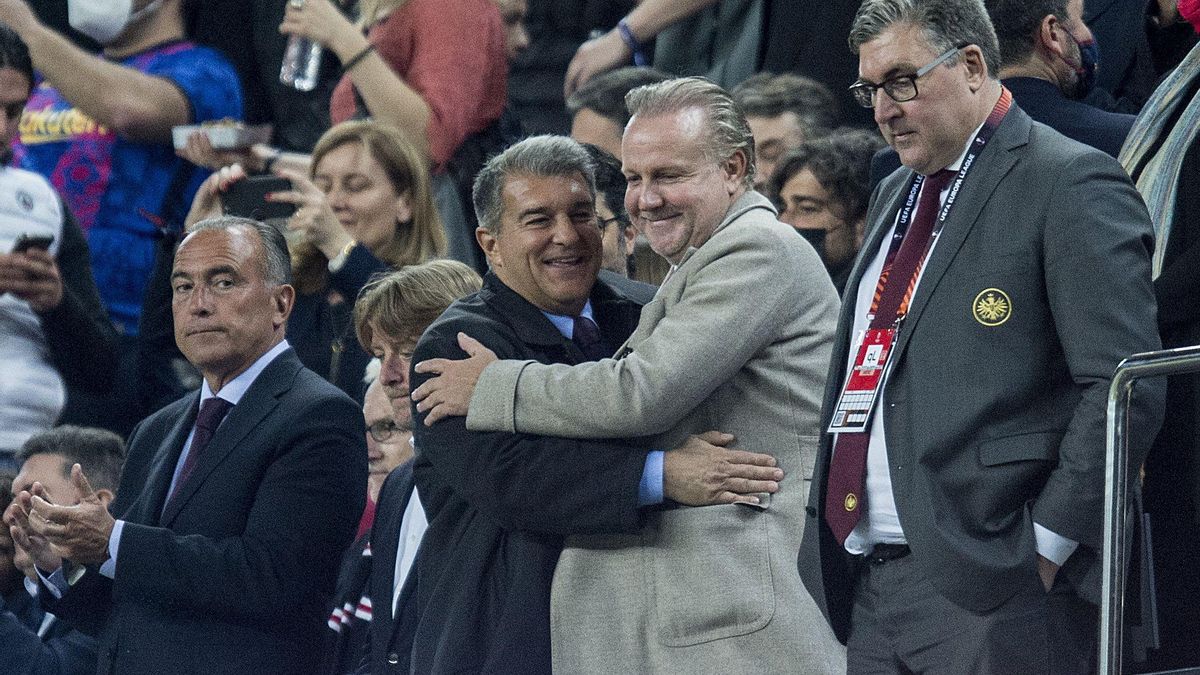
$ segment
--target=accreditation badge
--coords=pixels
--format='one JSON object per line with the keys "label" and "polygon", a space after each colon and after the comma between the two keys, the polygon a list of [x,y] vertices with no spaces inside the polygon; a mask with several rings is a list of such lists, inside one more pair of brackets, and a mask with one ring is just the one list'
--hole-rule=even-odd
{"label": "accreditation badge", "polygon": [[872,412],[879,395],[896,334],[896,328],[871,328],[864,331],[850,374],[840,395],[828,429],[829,433],[866,432]]}

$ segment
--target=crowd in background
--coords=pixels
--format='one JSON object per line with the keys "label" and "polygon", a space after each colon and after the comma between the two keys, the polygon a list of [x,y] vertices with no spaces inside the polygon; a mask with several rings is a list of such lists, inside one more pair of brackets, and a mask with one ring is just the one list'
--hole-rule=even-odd
{"label": "crowd in background", "polygon": [[[836,300],[854,301],[852,274],[869,233],[872,193],[904,163],[872,121],[873,96],[900,100],[882,81],[865,102],[847,87],[860,80],[859,60],[846,44],[858,3],[799,0],[162,0],[104,3],[0,0],[0,103],[5,110],[0,196],[0,497],[10,519],[37,499],[60,506],[95,502],[115,516],[150,508],[128,489],[133,476],[150,486],[161,466],[133,452],[149,437],[174,439],[162,409],[186,395],[191,407],[181,446],[199,448],[198,408],[214,391],[211,365],[181,336],[179,246],[197,224],[224,216],[230,194],[260,175],[287,179],[263,199],[290,212],[267,222],[285,243],[286,277],[294,290],[276,330],[301,363],[361,406],[361,412],[308,382],[326,405],[300,421],[270,419],[261,426],[280,436],[337,411],[364,458],[326,481],[319,469],[287,485],[321,493],[357,529],[314,539],[335,550],[297,554],[296,575],[314,571],[313,590],[291,604],[274,604],[274,587],[252,596],[272,611],[304,612],[286,636],[313,641],[312,622],[322,621],[318,664],[295,654],[280,658],[297,672],[391,672],[393,651],[367,650],[375,631],[404,631],[401,596],[410,569],[451,577],[445,603],[469,603],[452,586],[493,573],[486,569],[445,569],[417,556],[418,545],[459,556],[433,516],[457,508],[445,493],[416,494],[411,369],[419,338],[430,325],[495,329],[444,310],[462,297],[501,298],[478,312],[510,311],[493,272],[509,246],[497,232],[506,167],[492,159],[529,136],[561,135],[579,142],[540,150],[588,166],[593,181],[584,216],[597,222],[603,261],[597,278],[636,304],[623,338],[602,335],[608,353],[641,335],[636,314],[681,267],[636,226],[625,190],[639,174],[622,156],[632,115],[627,94],[687,76],[703,76],[726,90],[754,137],[746,189],[814,250]],[[1168,348],[1200,343],[1195,296],[1200,212],[1189,179],[1199,172],[1200,4],[1189,0],[984,0],[999,42],[997,75],[1016,104],[1036,121],[1119,160],[1149,209],[1156,237],[1152,270],[1161,343]],[[1143,508],[1149,516],[1136,544],[1153,553],[1154,568],[1136,570],[1131,595],[1143,600],[1150,575],[1158,584],[1157,610],[1139,609],[1129,653],[1146,671],[1199,665],[1200,599],[1200,392],[1192,376],[1168,380],[1165,424],[1144,464]],[[167,654],[187,640],[64,621],[80,608],[47,611],[35,590],[51,576],[24,530],[0,535],[0,672],[95,672],[98,638],[114,648],[100,663],[120,663],[117,651],[140,639],[163,639]],[[196,546],[194,562],[238,575],[239,589],[254,589],[262,569],[284,563],[258,550]],[[297,36],[319,44],[324,54],[311,92],[285,86],[277,77],[289,40]],[[288,641],[256,624],[273,618],[206,596],[199,611],[224,616],[270,645],[262,658],[287,653]],[[203,132],[172,138],[178,126],[269,123],[270,140],[228,148]],[[122,584],[113,578],[110,558],[95,564],[111,595],[220,593],[220,585]],[[153,506],[163,525],[191,468],[180,457]],[[183,510],[179,522],[211,517],[213,538],[254,526],[256,513],[228,520]],[[123,520],[123,561],[159,544]],[[510,490],[527,483],[508,467],[463,465]],[[511,544],[516,563],[552,567],[559,554]],[[495,513],[548,530],[529,503],[518,517],[499,495]],[[426,437],[416,432],[435,463],[446,442],[479,442],[475,436]],[[566,172],[517,153],[506,160],[546,178]],[[611,406],[632,421],[643,401],[609,402],[598,395],[583,406]],[[190,246],[235,236],[236,225],[197,233]],[[422,354],[447,357],[463,344],[452,334]],[[212,499],[278,499],[251,486]],[[622,516],[598,512],[576,528],[609,527]],[[221,647],[236,650],[245,633],[213,631]],[[596,482],[627,479],[615,466],[593,469]],[[499,172],[494,204],[479,194],[490,172]],[[413,607],[437,605],[427,588],[411,590]],[[377,594],[371,566],[389,568],[388,587]],[[474,399],[462,435],[483,428]],[[499,358],[573,361],[519,350]],[[296,532],[304,532],[307,505],[286,517]],[[520,653],[490,662],[495,670],[517,669]],[[411,668],[450,669],[442,654]],[[259,233],[263,258],[273,256],[267,233]],[[269,323],[270,301],[253,310]],[[466,526],[454,536],[487,538]],[[598,314],[617,311],[592,298]],[[339,461],[313,451],[312,462]],[[386,612],[371,599],[392,598]]]}

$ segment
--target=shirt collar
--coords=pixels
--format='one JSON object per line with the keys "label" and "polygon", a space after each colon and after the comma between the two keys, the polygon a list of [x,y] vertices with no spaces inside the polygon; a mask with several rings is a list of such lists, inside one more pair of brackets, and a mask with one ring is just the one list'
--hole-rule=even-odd
{"label": "shirt collar", "polygon": [[[568,339],[572,339],[575,317],[567,315],[554,314],[543,310],[542,312],[561,334]],[[591,303],[589,298],[579,315],[594,321]]]}
{"label": "shirt collar", "polygon": [[[224,385],[219,392],[219,397],[231,404],[237,405],[261,372],[277,357],[290,347],[286,339],[285,339],[261,356],[247,369]],[[212,391],[207,381],[203,379],[200,398],[201,403],[215,395]]]}

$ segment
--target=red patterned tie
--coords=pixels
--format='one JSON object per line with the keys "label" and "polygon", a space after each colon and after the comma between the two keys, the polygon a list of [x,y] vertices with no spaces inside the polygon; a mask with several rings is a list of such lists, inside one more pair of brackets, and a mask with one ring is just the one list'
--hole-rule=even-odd
{"label": "red patterned tie", "polygon": [[[917,210],[899,249],[891,260],[887,260],[881,273],[882,294],[877,293],[875,315],[870,324],[870,328],[888,328],[893,326],[898,318],[907,312],[907,302],[918,277],[919,270],[939,213],[939,195],[954,176],[954,172],[943,170],[927,178],[922,186]],[[870,433],[866,432],[843,432],[837,436],[828,476],[825,506],[825,518],[838,542],[843,544],[860,519],[865,503],[865,476]]]}
{"label": "red patterned tie", "polygon": [[215,396],[204,401],[201,405],[195,424],[195,430],[190,448],[167,503],[179,493],[194,470],[201,454],[206,446],[211,440],[221,422],[234,404]]}

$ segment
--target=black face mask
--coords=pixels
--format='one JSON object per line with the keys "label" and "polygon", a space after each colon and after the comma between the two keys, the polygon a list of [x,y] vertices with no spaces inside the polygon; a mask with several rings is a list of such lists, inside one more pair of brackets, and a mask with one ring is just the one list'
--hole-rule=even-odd
{"label": "black face mask", "polygon": [[796,231],[806,240],[811,244],[824,264],[826,259],[825,250],[825,244],[827,231],[823,229],[797,229]]}

